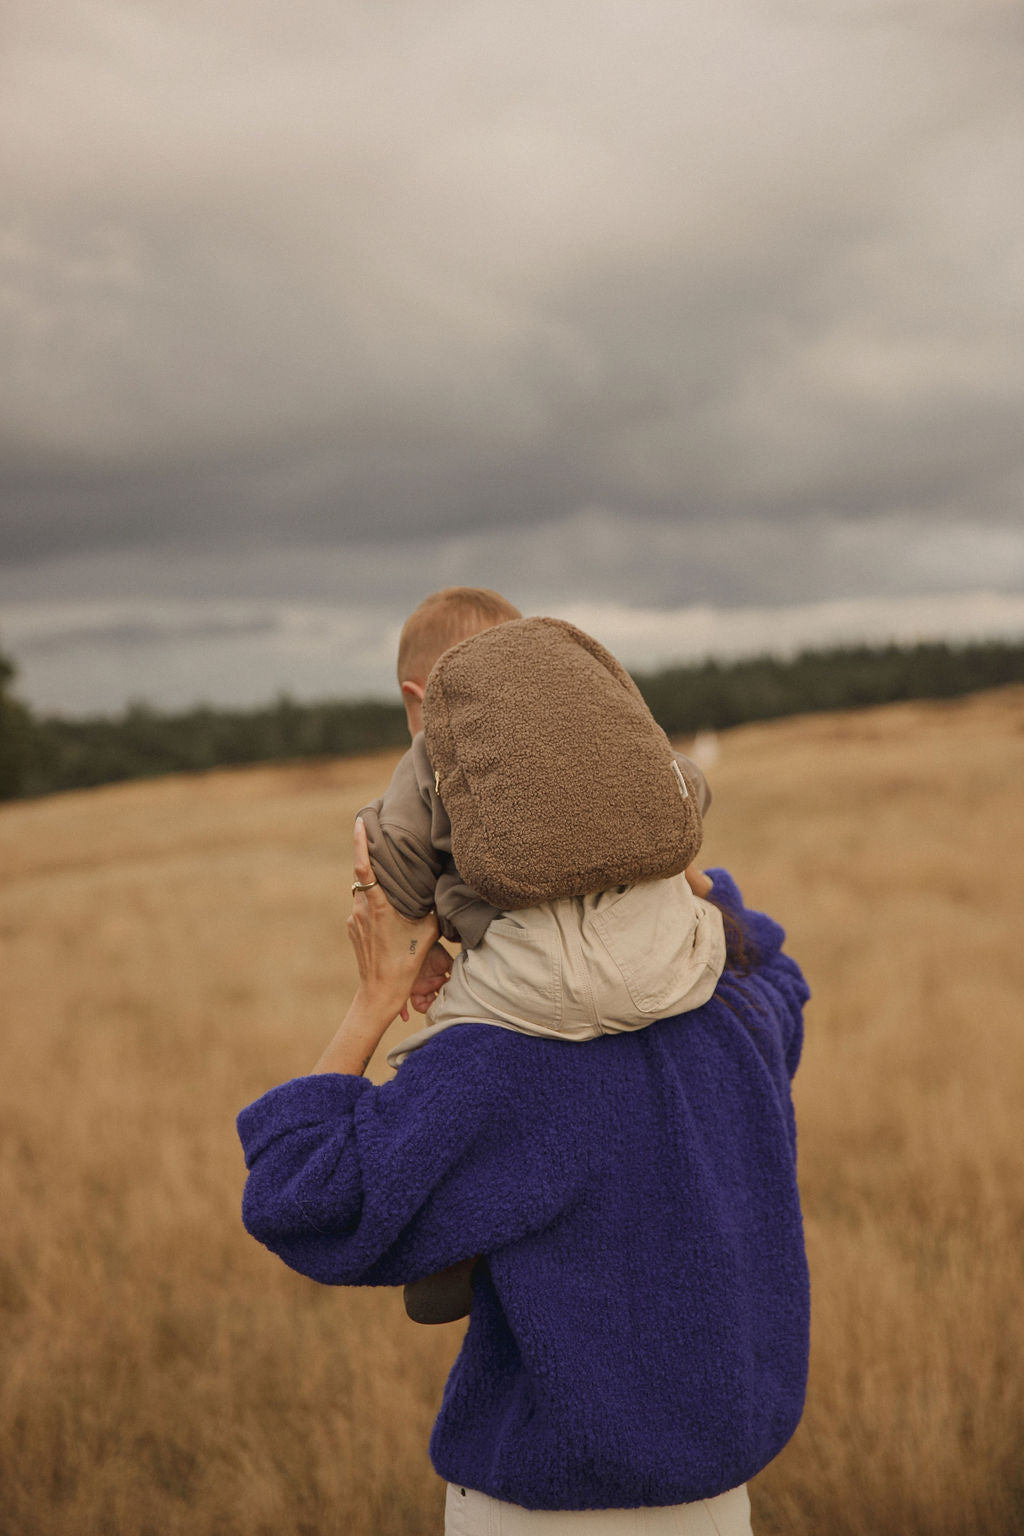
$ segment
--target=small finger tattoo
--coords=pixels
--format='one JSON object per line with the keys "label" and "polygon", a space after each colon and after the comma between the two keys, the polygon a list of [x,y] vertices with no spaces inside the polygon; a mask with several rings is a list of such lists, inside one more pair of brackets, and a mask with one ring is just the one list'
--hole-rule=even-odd
{"label": "small finger tattoo", "polygon": [[418,940],[411,940],[410,943],[409,950],[410,954],[415,954],[418,946]]}

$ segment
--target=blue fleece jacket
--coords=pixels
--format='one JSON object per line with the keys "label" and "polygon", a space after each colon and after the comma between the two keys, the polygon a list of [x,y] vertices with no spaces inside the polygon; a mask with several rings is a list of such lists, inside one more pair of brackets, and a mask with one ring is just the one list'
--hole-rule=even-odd
{"label": "blue fleece jacket", "polygon": [[433,1465],[444,1479],[532,1509],[618,1508],[679,1503],[715,1496],[748,1480],[774,1457],[793,1433],[802,1411],[807,1367],[809,1292],[797,1186],[790,1081],[800,1056],[806,985],[796,965],[781,953],[783,931],[766,916],[745,909],[730,876],[713,870],[715,898],[741,916],[760,956],[749,977],[724,976],[714,997],[699,1010],[632,1032],[576,1044],[526,1036],[483,1024],[455,1025],[409,1057],[384,1086],[347,1074],[299,1078],[271,1090],[238,1116],[249,1171],[242,1214],[248,1230],[295,1269],[324,1283],[398,1285],[480,1253],[471,1318],[430,1440]]}

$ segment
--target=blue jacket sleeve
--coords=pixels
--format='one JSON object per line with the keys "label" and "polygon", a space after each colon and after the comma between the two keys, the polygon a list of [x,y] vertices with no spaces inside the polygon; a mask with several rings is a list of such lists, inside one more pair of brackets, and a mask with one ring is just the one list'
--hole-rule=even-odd
{"label": "blue jacket sleeve", "polygon": [[712,899],[741,923],[753,952],[754,965],[750,975],[736,980],[724,976],[718,995],[727,1003],[731,996],[744,1005],[754,1001],[760,1006],[753,1009],[743,1006],[743,1011],[755,1033],[758,1027],[770,1028],[778,1039],[788,1079],[792,1079],[798,1067],[803,1045],[803,1009],[810,996],[810,989],[798,965],[782,949],[786,934],[780,925],[764,913],[746,907],[731,875],[725,869],[711,869],[706,872],[712,880]]}
{"label": "blue jacket sleeve", "polygon": [[243,1199],[243,1219],[249,1232],[296,1270],[326,1284],[401,1284],[549,1226],[570,1203],[579,1183],[578,1152],[560,1143],[557,1107],[542,1093],[518,1094],[500,1065],[499,1032],[483,1024],[452,1028],[408,1058],[391,1082],[378,1086],[361,1077],[331,1074],[295,1079],[273,1089],[240,1113],[237,1124],[249,1172]]}

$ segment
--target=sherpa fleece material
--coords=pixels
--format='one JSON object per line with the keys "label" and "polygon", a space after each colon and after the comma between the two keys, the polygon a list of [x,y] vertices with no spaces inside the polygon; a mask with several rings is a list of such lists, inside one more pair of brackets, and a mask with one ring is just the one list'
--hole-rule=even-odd
{"label": "sherpa fleece material", "polygon": [[[446,809],[439,796],[423,733],[418,733],[398,764],[386,792],[357,813],[364,822],[373,872],[392,905],[404,916],[416,919],[435,909],[443,936],[472,948],[478,944],[500,909],[485,901],[463,878],[452,856],[452,826]],[[700,767],[682,754],[673,755],[695,793],[702,818],[711,804],[711,792]]]}
{"label": "sherpa fleece material", "polygon": [[249,1170],[242,1211],[247,1229],[297,1270],[323,1283],[399,1285],[480,1253],[470,1322],[431,1437],[431,1459],[441,1478],[532,1509],[623,1508],[704,1500],[747,1482],[785,1446],[802,1414],[808,1353],[809,1292],[797,1188],[790,1080],[800,1056],[806,985],[797,966],[780,952],[784,933],[770,918],[745,909],[729,875],[712,870],[715,898],[741,916],[760,957],[749,977],[724,976],[714,997],[700,1009],[634,1033],[571,1045],[474,1024],[455,1026],[406,1060],[388,1084],[330,1073],[284,1083],[241,1112],[238,1123]]}
{"label": "sherpa fleece material", "polygon": [[494,907],[507,912],[680,874],[696,857],[702,842],[702,820],[697,798],[632,677],[598,641],[564,620],[529,616],[494,626],[454,644],[439,657],[427,678],[423,700],[424,737],[440,795],[452,823],[452,857],[466,882]]}

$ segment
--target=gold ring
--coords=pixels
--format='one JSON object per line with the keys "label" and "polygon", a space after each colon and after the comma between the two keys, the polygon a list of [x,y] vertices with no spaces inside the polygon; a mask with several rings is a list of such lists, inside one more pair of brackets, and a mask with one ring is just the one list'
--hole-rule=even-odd
{"label": "gold ring", "polygon": [[364,883],[357,881],[353,882],[351,889],[353,895],[358,891],[366,891],[378,884],[378,880],[374,879],[370,882]]}

